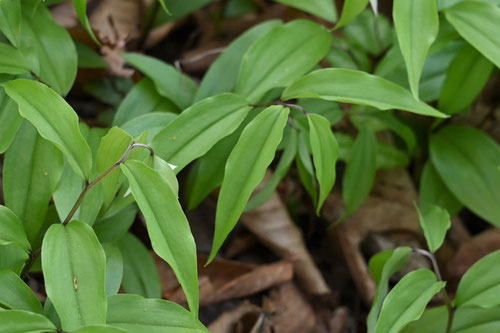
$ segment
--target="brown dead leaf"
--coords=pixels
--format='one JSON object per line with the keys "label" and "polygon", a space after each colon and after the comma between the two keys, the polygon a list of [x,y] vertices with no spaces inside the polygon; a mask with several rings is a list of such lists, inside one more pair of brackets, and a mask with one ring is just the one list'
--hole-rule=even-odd
{"label": "brown dead leaf", "polygon": [[251,332],[251,330],[262,322],[262,316],[265,315],[262,309],[257,306],[245,301],[232,311],[224,313],[207,327],[213,333],[236,333]]}

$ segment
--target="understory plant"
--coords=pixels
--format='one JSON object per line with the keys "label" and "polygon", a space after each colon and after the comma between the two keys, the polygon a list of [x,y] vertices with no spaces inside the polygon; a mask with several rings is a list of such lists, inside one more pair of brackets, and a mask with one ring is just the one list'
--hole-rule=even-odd
{"label": "understory plant", "polygon": [[[105,68],[107,64],[95,49],[101,44],[87,19],[86,0],[73,0],[78,17],[95,44],[89,46],[73,39],[69,32],[54,22],[49,6],[62,1],[0,0],[0,154],[4,154],[2,173],[3,203],[0,207],[0,332],[208,332],[198,318],[199,299],[196,244],[178,194],[188,209],[194,209],[219,187],[213,243],[207,264],[213,260],[243,212],[257,208],[269,198],[290,169],[296,170],[318,216],[335,183],[337,162],[345,164],[341,187],[345,210],[332,226],[342,223],[362,205],[371,190],[377,170],[423,165],[418,172],[420,196],[417,206],[428,249],[398,248],[376,254],[369,263],[378,290],[367,320],[368,332],[492,332],[500,330],[500,301],[495,292],[500,290],[499,251],[482,258],[464,275],[453,300],[447,293],[434,254],[443,242],[452,217],[464,207],[495,226],[500,226],[500,146],[488,134],[469,126],[455,124],[454,119],[468,112],[500,66],[500,0],[394,0],[390,13],[379,11],[377,0],[345,0],[339,14],[333,0],[278,0],[305,13],[309,16],[289,21],[269,20],[249,28],[225,48],[199,82],[159,58],[128,51],[119,56],[143,76],[137,81],[115,78],[127,86],[125,99],[110,103],[111,117],[101,119],[102,127],[88,126],[65,99],[73,86],[79,68]],[[153,251],[172,268],[186,296],[188,308],[162,299],[158,271],[146,246],[129,230],[139,211],[144,217]],[[150,24],[159,24],[181,18],[211,1],[164,0],[150,5],[163,7]],[[428,257],[433,269],[420,269],[407,274],[389,291],[389,278],[402,268],[411,252]],[[43,305],[26,282],[29,275],[41,272],[47,297]],[[227,12],[244,13],[255,9],[249,1],[227,1]],[[187,174],[186,188],[179,188],[176,176],[181,170]],[[442,305],[425,311],[427,305],[439,292]],[[382,131],[394,134],[388,143],[377,136]],[[263,186],[255,191],[269,169],[272,173]],[[350,131],[333,130],[349,123]],[[103,82],[95,82],[97,89],[104,89]]]}

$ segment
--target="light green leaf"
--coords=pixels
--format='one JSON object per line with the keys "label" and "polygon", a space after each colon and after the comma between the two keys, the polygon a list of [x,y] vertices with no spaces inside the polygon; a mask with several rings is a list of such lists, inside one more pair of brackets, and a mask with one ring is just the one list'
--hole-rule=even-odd
{"label": "light green leaf", "polygon": [[197,88],[196,84],[187,76],[180,73],[172,66],[155,58],[143,55],[128,53],[126,53],[121,55],[125,60],[149,77],[154,83],[159,94],[169,99],[181,109],[185,109],[192,104]]}
{"label": "light green leaf", "polygon": [[138,116],[128,121],[119,127],[122,129],[133,137],[137,137],[146,131],[148,131],[148,139],[153,138],[162,130],[172,122],[177,116],[177,114],[169,112],[153,112]]}
{"label": "light green leaf", "polygon": [[431,45],[436,38],[439,28],[439,21],[436,0],[420,0],[416,1],[400,0],[395,0],[393,7],[393,18],[400,49],[406,64],[409,82],[413,95],[417,100],[419,95],[418,91],[420,78],[426,57]]}
{"label": "light green leaf", "polygon": [[19,113],[33,124],[43,138],[52,142],[64,153],[75,172],[87,180],[90,175],[92,161],[90,148],[80,132],[78,124],[78,117],[74,111],[64,99],[51,89],[43,84],[35,81],[23,79],[19,79],[2,84],[6,92],[19,106]]}
{"label": "light green leaf", "polygon": [[485,333],[496,332],[500,330],[500,308],[496,307],[487,309],[472,307],[468,307],[464,308],[458,308],[455,313],[452,329],[452,333]]}
{"label": "light green leaf", "polygon": [[500,147],[492,138],[478,130],[462,125],[448,125],[436,134],[431,136],[430,143],[430,152],[432,164],[450,192],[469,209],[494,225],[500,226],[500,189],[500,173],[497,168],[500,164]]}
{"label": "light green leaf", "polygon": [[90,25],[90,23],[87,16],[87,1],[85,0],[73,0],[73,3],[78,17],[80,21],[89,34],[95,42],[99,45],[101,44],[94,34]]}
{"label": "light green leaf", "polygon": [[126,329],[133,333],[164,333],[168,332],[183,333],[210,333],[192,314],[179,305],[168,301],[157,299],[147,299],[140,296],[119,294],[108,297],[109,310],[108,308],[107,324]]}
{"label": "light green leaf", "polygon": [[319,24],[306,20],[296,20],[282,26],[276,27],[254,42],[245,54],[242,61],[235,92],[247,98],[250,103],[258,103],[270,89],[286,86],[312,69],[328,52],[331,42],[331,33]]}
{"label": "light green leaf", "polygon": [[35,333],[56,332],[57,329],[51,321],[42,315],[26,311],[14,310],[7,310],[3,311],[0,311],[0,331],[3,333],[16,333],[20,332],[27,333]]}
{"label": "light green leaf", "polygon": [[177,166],[175,171],[178,172],[184,168],[187,164],[206,153],[212,146],[238,128],[240,124],[246,117],[251,108],[248,104],[245,99],[237,95],[229,93],[224,93],[219,95],[208,98],[197,103],[185,110],[173,121],[153,139],[151,144],[155,151],[155,153],[166,161]]}
{"label": "light green leaf", "polygon": [[186,295],[190,309],[197,316],[199,297],[197,270],[196,246],[189,227],[189,223],[174,193],[165,179],[158,172],[139,161],[130,160],[120,166],[127,178],[134,197],[147,222],[148,233],[152,243],[153,250],[171,266]]}
{"label": "light green leaf", "polygon": [[319,98],[327,100],[371,106],[382,110],[395,109],[399,109],[408,111],[419,114],[443,118],[447,116],[428,105],[420,101],[415,100],[409,91],[397,85],[380,77],[358,71],[343,69],[322,69],[311,73],[296,81],[283,92],[282,99],[287,100],[300,97]]}
{"label": "light green leaf", "polygon": [[0,73],[13,74],[21,74],[30,73],[31,68],[31,64],[28,58],[27,58],[17,49],[7,44],[0,42]]}
{"label": "light green leaf", "polygon": [[5,93],[3,88],[0,86],[0,124],[2,124],[2,129],[0,132],[0,154],[4,153],[10,145],[21,124],[23,118],[19,114],[17,110],[17,104]]}
{"label": "light green leaf", "polygon": [[[410,333],[433,332],[445,332],[447,327],[448,312],[445,306],[441,306],[439,307],[435,307],[425,311],[421,317],[417,320],[410,323],[400,332],[402,333]],[[458,321],[461,317],[456,316],[454,321]],[[461,309],[457,309],[455,313],[457,315]]]}
{"label": "light green leaf", "polygon": [[0,270],[0,304],[8,308],[15,310],[23,310],[42,314],[42,305],[34,293],[21,279],[17,274],[10,270]]}
{"label": "light green leaf", "polygon": [[472,266],[467,271],[463,276],[459,284],[454,302],[455,306],[459,307],[474,306],[474,305],[486,308],[492,307],[500,305],[500,300],[496,296],[500,290],[500,277],[496,268],[500,258],[500,251],[496,251],[483,257]]}
{"label": "light green leaf", "polygon": [[65,226],[61,224],[55,224],[51,226],[45,235],[42,246],[42,265],[47,295],[51,300],[61,320],[63,330],[71,331],[85,325],[106,323],[106,314],[107,302],[105,292],[105,273],[106,267],[105,254],[92,228],[86,224],[78,221],[73,221]]}
{"label": "light green leaf", "polygon": [[120,287],[123,275],[123,260],[122,255],[118,247],[111,243],[103,243],[102,247],[105,253],[106,259],[106,272],[105,285],[106,295],[109,296],[115,294],[117,294]]}
{"label": "light green leaf", "polygon": [[275,1],[280,2],[304,11],[317,16],[326,20],[333,23],[337,20],[337,11],[333,0],[311,0],[307,1],[299,0],[277,0]]}
{"label": "light green leaf", "polygon": [[441,91],[439,98],[439,109],[448,114],[453,114],[461,111],[469,107],[483,89],[487,82],[494,68],[493,64],[470,45],[465,45],[456,56],[451,63],[448,69],[447,76]]}
{"label": "light green leaf", "polygon": [[206,73],[201,82],[195,98],[196,102],[211,96],[225,92],[231,92],[236,84],[243,56],[252,44],[257,39],[275,27],[281,25],[281,20],[270,20],[257,25],[247,30],[229,45],[212,64]]}
{"label": "light green leaf", "polygon": [[9,40],[15,47],[20,47],[21,25],[21,1],[17,0],[2,0],[0,3],[0,30]]}
{"label": "light green leaf", "polygon": [[316,177],[319,185],[319,194],[316,206],[316,213],[319,215],[323,203],[332,189],[335,181],[335,166],[339,151],[337,142],[332,132],[330,122],[325,118],[320,115],[314,114],[308,114],[309,130],[309,138],[314,165],[316,173]]}
{"label": "light green leaf", "polygon": [[31,3],[23,0],[23,12],[21,28],[21,50],[33,63],[32,71],[37,74],[46,83],[61,95],[66,95],[71,88],[75,79],[77,71],[77,53],[73,42],[67,30],[54,22],[52,15],[45,5],[29,4]]}
{"label": "light green leaf", "polygon": [[500,67],[500,34],[497,33],[499,28],[500,16],[500,8],[496,5],[487,2],[479,1],[462,1],[452,7],[445,10],[445,15],[447,19],[455,28],[462,37],[498,67]]}
{"label": "light green leaf", "polygon": [[25,250],[30,250],[31,246],[28,240],[25,233],[23,224],[15,214],[11,210],[4,206],[0,205],[0,245],[14,244],[20,247]]}
{"label": "light green leaf", "polygon": [[136,294],[151,298],[161,298],[162,296],[160,279],[158,270],[149,251],[140,240],[130,233],[126,233],[121,240],[119,240],[118,245],[123,257],[123,272],[122,285],[125,291],[130,294]]}
{"label": "light green leaf", "polygon": [[245,207],[253,191],[264,177],[267,168],[273,160],[277,146],[282,139],[283,129],[288,119],[289,109],[278,106],[271,106],[263,111],[251,121],[243,131],[227,162],[223,181],[217,205],[215,233],[211,252],[208,262],[212,261],[226,238],[237,222]]}
{"label": "light green leaf", "polygon": [[363,11],[368,4],[369,0],[345,0],[342,11],[341,16],[334,29],[338,29],[345,25],[351,21]]}
{"label": "light green leaf", "polygon": [[405,275],[391,291],[387,296],[384,301],[381,309],[380,316],[375,329],[375,333],[397,333],[402,329],[410,322],[418,319],[423,313],[428,302],[445,286],[445,282],[437,281],[435,275],[431,271],[424,269],[420,269]]}
{"label": "light green leaf", "polygon": [[364,125],[360,130],[347,160],[347,165],[343,181],[342,194],[346,207],[346,214],[351,214],[362,204],[369,194],[374,181],[377,165],[377,141],[374,132],[368,126]]}
{"label": "light green leaf", "polygon": [[166,181],[172,190],[175,196],[178,198],[179,186],[175,173],[172,166],[168,163],[159,157],[154,155],[153,160],[153,167]]}
{"label": "light green leaf", "polygon": [[88,326],[84,326],[72,332],[75,333],[123,333],[130,332],[130,331],[120,328],[107,325],[90,325]]}
{"label": "light green leaf", "polygon": [[426,239],[429,250],[434,253],[440,248],[444,241],[447,231],[451,225],[450,216],[447,210],[435,205],[431,205],[424,209],[419,209],[418,206],[415,206],[418,212],[420,224],[424,232],[424,235]]}
{"label": "light green leaf", "polygon": [[44,221],[50,199],[62,174],[63,164],[63,156],[55,146],[42,138],[31,124],[25,121],[18,132],[6,154],[3,169],[3,186],[5,205],[23,222],[28,240],[33,244],[37,238]]}
{"label": "light green leaf", "polygon": [[374,332],[383,302],[389,290],[389,281],[392,275],[399,271],[405,264],[411,251],[410,247],[400,247],[393,250],[384,251],[377,254],[371,258],[369,264],[370,272],[374,278],[377,284],[377,289],[370,312],[369,312],[367,320],[368,333],[372,333]]}

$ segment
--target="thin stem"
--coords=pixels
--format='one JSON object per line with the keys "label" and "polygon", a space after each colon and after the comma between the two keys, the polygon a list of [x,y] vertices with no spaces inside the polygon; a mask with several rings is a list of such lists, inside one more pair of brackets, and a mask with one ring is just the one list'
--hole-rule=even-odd
{"label": "thin stem", "polygon": [[23,268],[22,272],[21,272],[20,276],[22,280],[26,279],[33,265],[37,259],[40,255],[41,251],[41,249],[39,249],[37,250],[29,253],[29,257],[28,260]]}
{"label": "thin stem", "polygon": [[134,147],[141,147],[149,150],[154,157],[154,150],[149,146],[144,144],[133,142],[127,149],[120,159],[111,166],[91,182],[86,184],[86,185],[66,218],[63,223],[63,225],[67,225],[76,212],[83,201],[87,193],[104,178],[112,172],[117,168],[118,168],[120,164],[124,162]]}
{"label": "thin stem", "polygon": [[[447,324],[446,333],[450,333],[452,327],[454,316],[454,309],[448,294],[444,287],[441,292],[443,299],[448,311],[448,320]],[[424,256],[428,258],[431,262],[435,273],[439,281],[443,281],[436,259],[433,253],[426,251],[426,250],[414,248],[413,252]]]}
{"label": "thin stem", "polygon": [[267,107],[275,105],[280,105],[295,109],[299,110],[300,111],[306,115],[308,115],[308,111],[304,108],[298,105],[284,102],[280,101],[275,101],[277,102],[273,102],[258,104],[250,105],[253,106],[255,108],[263,107]]}

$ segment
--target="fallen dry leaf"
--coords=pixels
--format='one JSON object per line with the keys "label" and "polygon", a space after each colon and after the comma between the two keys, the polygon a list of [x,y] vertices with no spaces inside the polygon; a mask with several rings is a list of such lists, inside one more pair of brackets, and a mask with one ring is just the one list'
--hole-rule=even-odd
{"label": "fallen dry leaf", "polygon": [[259,324],[259,319],[264,313],[262,309],[256,306],[247,301],[243,301],[238,307],[231,311],[224,313],[207,327],[212,333],[221,333],[250,332],[255,326]]}

